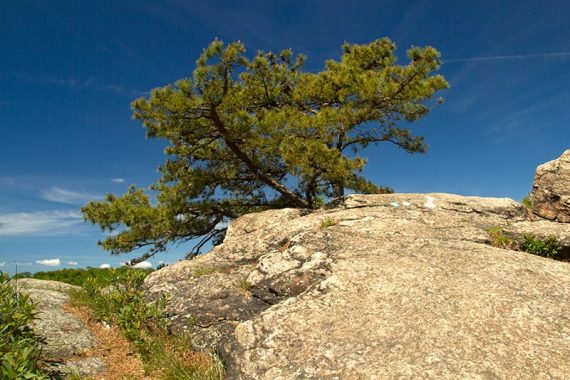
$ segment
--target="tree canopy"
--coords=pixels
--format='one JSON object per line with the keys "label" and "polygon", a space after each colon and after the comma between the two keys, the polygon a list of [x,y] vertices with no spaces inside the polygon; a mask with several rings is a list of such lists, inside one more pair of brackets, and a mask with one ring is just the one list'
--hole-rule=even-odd
{"label": "tree canopy", "polygon": [[219,240],[224,236],[226,222],[243,214],[273,208],[317,208],[324,198],[343,196],[346,190],[362,193],[392,192],[390,188],[379,186],[364,178],[361,173],[367,161],[357,153],[370,144],[389,142],[411,153],[427,151],[423,137],[412,134],[408,124],[428,114],[434,93],[449,86],[443,77],[435,74],[440,65],[440,54],[432,47],[412,47],[407,52],[408,64],[396,64],[395,44],[386,37],[364,45],[344,44],[340,61],[329,60],[322,71],[316,73],[303,71],[304,57],[286,49],[278,54],[260,51],[249,59],[240,41],[227,44],[215,39],[197,60],[193,75],[166,87],[154,89],[149,97],[133,101],[134,118],[142,120],[149,138],[162,138],[170,142],[165,149],[166,161],[159,169],[162,178],[147,191],[133,187],[123,196],[108,194],[104,200],[89,203],[82,208],[85,219],[113,233],[98,244],[115,255],[144,247],[148,248],[145,258],[166,248],[169,243],[199,239],[191,254],[195,254],[209,239]]}

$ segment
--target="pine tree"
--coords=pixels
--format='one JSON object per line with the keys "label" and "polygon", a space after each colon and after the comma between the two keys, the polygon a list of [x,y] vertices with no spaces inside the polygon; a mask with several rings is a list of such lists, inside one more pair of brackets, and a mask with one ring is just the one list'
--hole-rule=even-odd
{"label": "pine tree", "polygon": [[439,53],[432,47],[412,47],[407,52],[409,64],[396,65],[395,44],[386,37],[365,45],[344,44],[340,61],[328,60],[323,71],[316,73],[303,71],[304,56],[285,50],[278,54],[260,51],[251,59],[247,58],[244,45],[240,42],[226,44],[216,39],[201,55],[191,78],[182,79],[175,84],[153,90],[149,99],[141,98],[133,102],[134,117],[142,121],[150,138],[167,139],[166,162],[160,167],[161,179],[149,189],[157,195],[154,201],[144,190],[132,187],[121,197],[110,194],[102,201],[88,203],[82,209],[85,219],[107,231],[116,231],[99,244],[115,255],[143,247],[149,248],[145,258],[165,249],[169,243],[199,239],[190,256],[196,254],[209,240],[220,241],[225,231],[225,222],[247,213],[282,207],[315,208],[326,198],[343,196],[347,189],[361,193],[391,193],[390,188],[375,185],[360,175],[367,161],[357,153],[370,144],[389,142],[411,153],[427,151],[423,137],[414,135],[406,125],[425,116],[430,110],[428,103],[437,91],[447,88],[448,84],[442,76],[433,74],[440,66]]}

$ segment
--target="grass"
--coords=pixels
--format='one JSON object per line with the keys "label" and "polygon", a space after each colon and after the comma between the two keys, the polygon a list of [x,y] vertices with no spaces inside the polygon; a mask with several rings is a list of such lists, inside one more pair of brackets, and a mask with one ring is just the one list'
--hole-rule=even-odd
{"label": "grass", "polygon": [[248,281],[246,280],[244,280],[240,282],[240,288],[244,290],[250,292],[252,288],[252,284]]}
{"label": "grass", "polygon": [[333,226],[338,225],[339,221],[333,218],[329,217],[327,217],[327,218],[323,220],[320,226],[321,229],[325,229]]}
{"label": "grass", "polygon": [[167,300],[165,296],[160,297],[154,302],[149,302],[144,298],[140,288],[144,280],[146,272],[134,271],[115,272],[110,286],[103,287],[94,281],[87,281],[84,285],[82,290],[71,293],[71,301],[74,306],[87,306],[96,318],[109,324],[118,326],[126,338],[133,342],[144,363],[145,371],[150,376],[157,379],[177,379],[212,380],[223,379],[224,373],[223,367],[217,358],[207,353],[193,351],[190,338],[171,335],[168,318],[164,315],[164,310]]}
{"label": "grass", "polygon": [[195,269],[193,272],[193,276],[195,277],[199,277],[216,273],[219,271],[217,268],[211,267],[202,267]]}
{"label": "grass", "polygon": [[501,227],[492,227],[487,229],[487,231],[491,239],[491,245],[498,248],[505,249],[516,250],[520,250],[520,247],[517,241],[511,238],[506,235]]}
{"label": "grass", "polygon": [[27,294],[19,292],[10,280],[9,276],[1,272],[0,273],[0,378],[5,379],[48,379],[47,374],[42,369],[43,364],[40,359],[41,351],[41,340],[29,326],[36,314],[35,305]]}
{"label": "grass", "polygon": [[530,198],[530,194],[529,192],[521,201],[521,203],[529,209],[533,208],[532,207],[531,201]]}

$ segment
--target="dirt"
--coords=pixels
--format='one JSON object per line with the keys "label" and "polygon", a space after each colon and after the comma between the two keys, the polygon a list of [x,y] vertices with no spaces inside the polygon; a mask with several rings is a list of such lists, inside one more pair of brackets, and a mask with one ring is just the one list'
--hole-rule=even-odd
{"label": "dirt", "polygon": [[92,379],[97,380],[120,380],[131,379],[152,380],[155,378],[145,375],[144,366],[141,359],[132,343],[122,336],[120,329],[116,326],[105,326],[94,318],[88,308],[66,305],[64,310],[79,318],[88,327],[99,342],[97,346],[83,353],[81,358],[101,358],[105,363],[105,371]]}

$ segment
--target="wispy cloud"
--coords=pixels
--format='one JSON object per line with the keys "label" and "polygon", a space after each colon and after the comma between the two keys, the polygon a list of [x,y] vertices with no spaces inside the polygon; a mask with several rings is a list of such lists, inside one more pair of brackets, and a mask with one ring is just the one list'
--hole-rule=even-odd
{"label": "wispy cloud", "polygon": [[102,196],[86,192],[80,192],[69,190],[63,188],[57,187],[52,187],[42,191],[41,195],[43,199],[55,202],[70,204],[81,204],[91,200],[98,199]]}
{"label": "wispy cloud", "polygon": [[56,259],[48,259],[36,260],[36,263],[41,265],[48,266],[60,266],[61,264],[61,260],[58,258],[54,258]]}
{"label": "wispy cloud", "polygon": [[570,57],[570,52],[553,52],[551,53],[535,53],[529,54],[507,55],[483,56],[476,57],[472,57],[449,59],[445,59],[443,63],[469,62],[480,61],[489,61],[506,60],[521,59],[544,58],[566,57]]}
{"label": "wispy cloud", "polygon": [[77,90],[81,90],[90,89],[122,95],[133,96],[141,96],[146,95],[150,92],[131,88],[122,84],[108,83],[102,83],[96,78],[77,78],[67,77],[67,78],[42,75],[31,75],[19,73],[16,73],[12,76],[22,81],[34,83],[65,87]]}
{"label": "wispy cloud", "polygon": [[0,267],[5,267],[6,266],[6,262],[5,261],[1,261],[3,262],[0,262]]}
{"label": "wispy cloud", "polygon": [[24,212],[14,213],[8,213],[0,214],[0,236],[35,235],[57,235],[70,233],[76,231],[78,227],[82,225],[82,217],[80,213],[76,211],[66,210],[57,210],[53,211]]}
{"label": "wispy cloud", "polygon": [[111,267],[111,265],[106,263],[102,264],[99,267],[99,268],[104,269],[112,268]]}
{"label": "wispy cloud", "polygon": [[111,178],[111,181],[114,183],[123,183],[125,182],[124,178]]}
{"label": "wispy cloud", "polygon": [[78,264],[78,262],[74,261],[69,261],[65,263],[72,266],[77,266]]}

